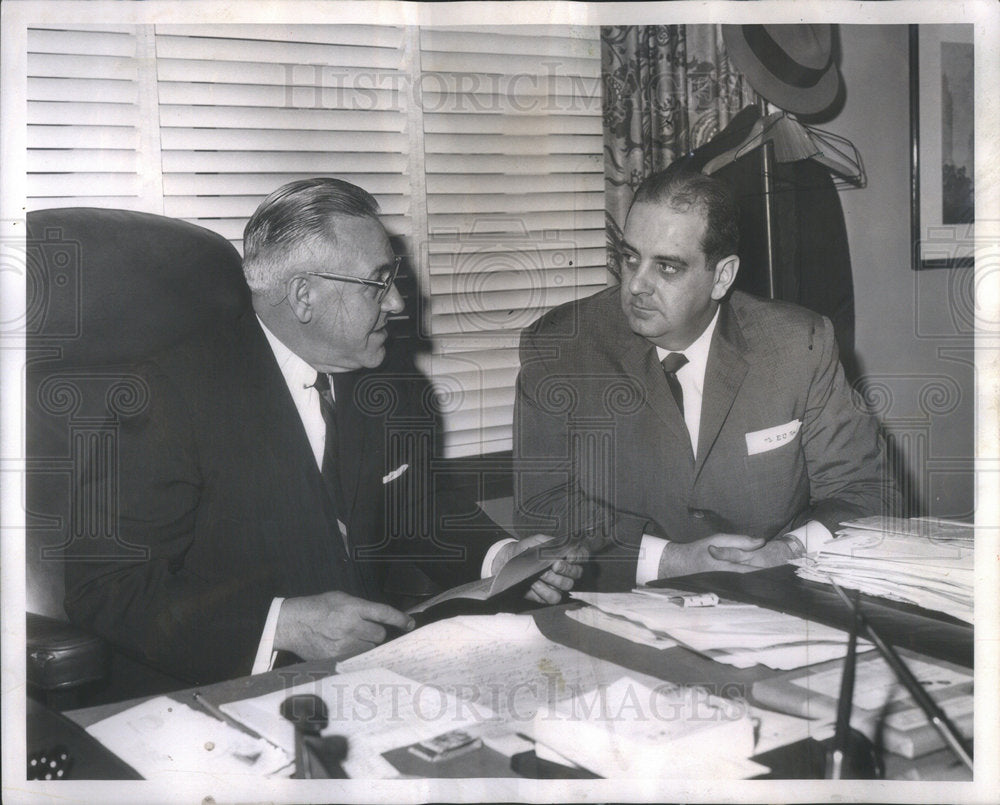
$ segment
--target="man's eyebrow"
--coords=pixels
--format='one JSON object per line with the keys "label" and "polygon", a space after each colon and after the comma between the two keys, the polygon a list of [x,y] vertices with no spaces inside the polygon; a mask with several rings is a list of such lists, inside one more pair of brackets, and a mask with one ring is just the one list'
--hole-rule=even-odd
{"label": "man's eyebrow", "polygon": [[668,263],[680,267],[688,267],[689,263],[686,260],[679,256],[673,255],[658,255],[653,257],[654,262]]}
{"label": "man's eyebrow", "polygon": [[[655,255],[652,259],[656,262],[668,263],[682,267],[688,267],[689,263],[682,257],[675,255]],[[624,239],[620,241],[621,248],[635,254],[639,254],[638,250]]]}
{"label": "man's eyebrow", "polygon": [[386,270],[391,270],[394,264],[395,257],[378,265],[373,268],[370,273],[370,277],[377,277],[382,272]]}

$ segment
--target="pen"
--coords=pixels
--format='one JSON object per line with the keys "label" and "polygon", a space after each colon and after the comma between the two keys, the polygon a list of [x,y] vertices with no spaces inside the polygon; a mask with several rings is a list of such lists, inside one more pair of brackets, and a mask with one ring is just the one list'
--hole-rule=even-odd
{"label": "pen", "polygon": [[855,608],[844,666],[839,697],[837,719],[831,759],[830,779],[838,780],[842,778],[844,761],[850,741],[850,722],[852,707],[856,665],[856,648],[860,614]]}
{"label": "pen", "polygon": [[872,625],[860,611],[860,607],[854,604],[835,581],[831,577],[830,582],[838,595],[854,613],[860,625],[867,633],[868,637],[916,702],[930,722],[955,754],[959,757],[969,770],[973,769],[972,755],[957,730],[943,711],[929,695],[890,644],[886,643]]}
{"label": "pen", "polygon": [[226,714],[208,700],[197,690],[193,695],[194,700],[206,711],[213,716],[248,735],[256,739],[262,739],[261,735],[252,729]]}

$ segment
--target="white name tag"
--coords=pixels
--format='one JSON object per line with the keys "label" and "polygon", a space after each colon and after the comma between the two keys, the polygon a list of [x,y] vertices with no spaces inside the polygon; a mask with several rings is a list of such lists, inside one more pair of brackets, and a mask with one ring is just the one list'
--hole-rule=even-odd
{"label": "white name tag", "polygon": [[801,425],[801,420],[796,419],[788,423],[767,429],[745,434],[748,455],[753,455],[778,448],[794,439],[798,433]]}
{"label": "white name tag", "polygon": [[408,468],[409,464],[403,464],[383,477],[382,482],[384,485],[393,481],[402,475]]}

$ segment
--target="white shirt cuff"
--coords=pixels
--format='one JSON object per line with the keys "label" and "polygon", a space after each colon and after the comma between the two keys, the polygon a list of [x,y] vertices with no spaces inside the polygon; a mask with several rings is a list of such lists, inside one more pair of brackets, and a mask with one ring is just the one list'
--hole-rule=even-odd
{"label": "white shirt cuff", "polygon": [[812,553],[818,551],[823,543],[833,539],[831,532],[821,523],[817,521],[809,521],[798,528],[786,533],[797,538],[804,546],[806,553]]}
{"label": "white shirt cuff", "polygon": [[279,613],[284,598],[274,598],[272,602],[266,618],[258,648],[250,674],[254,675],[271,670],[277,654],[273,647]]}
{"label": "white shirt cuff", "polygon": [[514,538],[506,538],[498,541],[489,548],[485,556],[482,564],[480,578],[486,578],[492,576],[492,566],[495,559],[500,550],[507,545],[518,541]]}
{"label": "white shirt cuff", "polygon": [[659,567],[662,554],[670,541],[645,534],[641,538],[638,562],[636,568],[636,585],[640,586],[655,580],[659,577]]}

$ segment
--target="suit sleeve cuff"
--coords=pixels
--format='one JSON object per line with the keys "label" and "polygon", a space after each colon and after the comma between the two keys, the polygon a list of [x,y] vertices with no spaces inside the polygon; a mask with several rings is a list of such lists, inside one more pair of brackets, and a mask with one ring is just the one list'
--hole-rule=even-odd
{"label": "suit sleeve cuff", "polygon": [[670,541],[646,534],[642,535],[639,550],[639,556],[636,568],[636,585],[641,586],[658,578],[660,561],[663,553]]}
{"label": "suit sleeve cuff", "polygon": [[796,538],[802,543],[806,553],[812,553],[818,551],[822,544],[832,539],[832,533],[821,523],[815,520],[811,520],[795,529],[785,533]]}
{"label": "suit sleeve cuff", "polygon": [[495,559],[502,548],[511,543],[518,542],[513,538],[506,538],[498,541],[491,546],[486,553],[481,568],[480,578],[486,578],[492,576],[492,566]]}
{"label": "suit sleeve cuff", "polygon": [[279,614],[284,598],[274,598],[271,603],[251,671],[251,676],[271,670],[277,653],[273,648]]}

